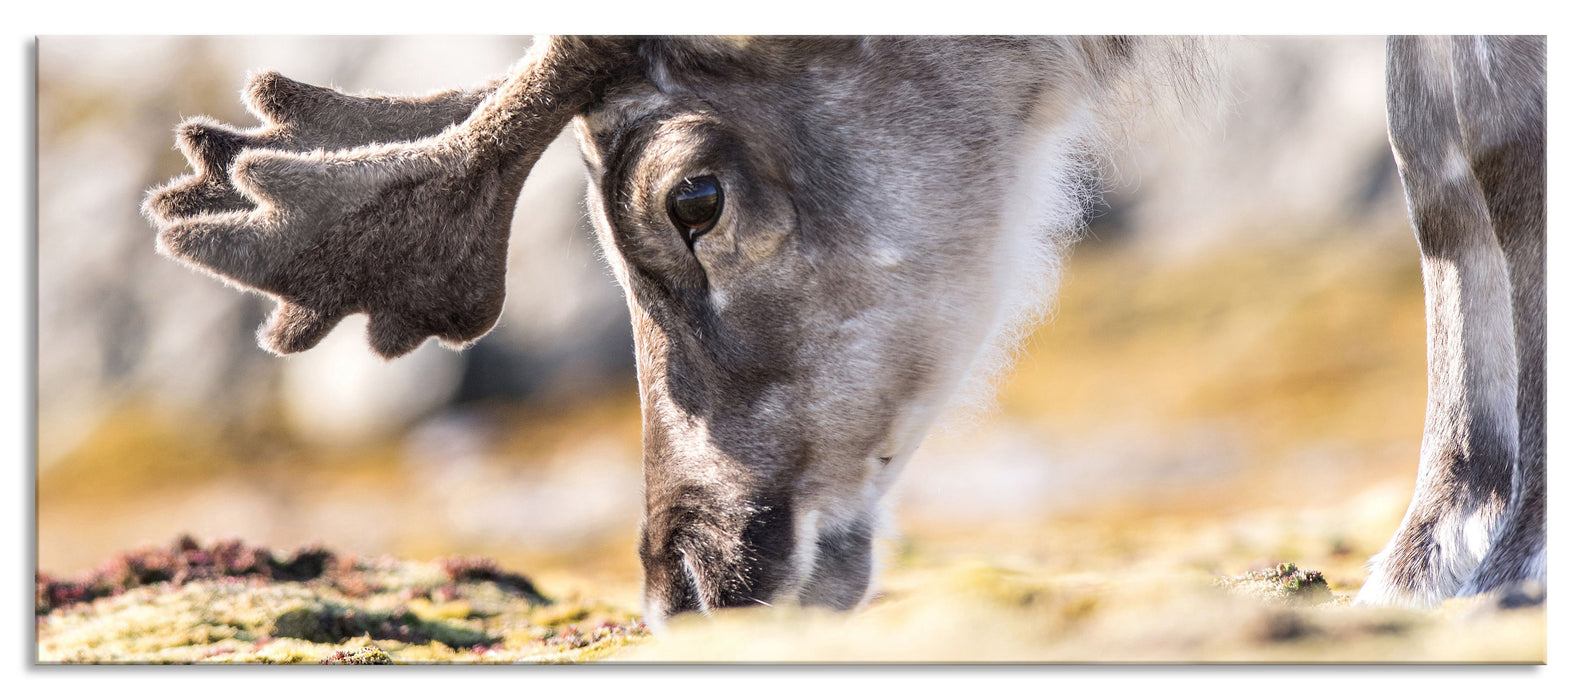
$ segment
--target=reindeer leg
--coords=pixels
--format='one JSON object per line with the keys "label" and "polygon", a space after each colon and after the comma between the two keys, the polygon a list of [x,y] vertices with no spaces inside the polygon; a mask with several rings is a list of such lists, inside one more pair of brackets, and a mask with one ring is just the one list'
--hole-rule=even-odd
{"label": "reindeer leg", "polygon": [[1518,584],[1535,579],[1542,586],[1546,577],[1546,100],[1545,88],[1546,48],[1542,37],[1504,38],[1457,38],[1454,53],[1458,65],[1477,69],[1457,72],[1456,89],[1458,107],[1472,155],[1473,172],[1487,200],[1493,228],[1509,269],[1518,371],[1517,402],[1519,449],[1512,506],[1485,558],[1456,594],[1463,597],[1497,590],[1526,596]]}
{"label": "reindeer leg", "polygon": [[1360,603],[1427,607],[1457,592],[1483,559],[1512,498],[1513,468],[1518,458],[1517,362],[1509,275],[1506,260],[1461,135],[1452,82],[1448,39],[1391,38],[1388,63],[1390,133],[1422,255],[1428,319],[1429,389],[1426,423],[1416,487],[1404,521],[1383,551],[1371,560],[1372,572],[1356,599]]}

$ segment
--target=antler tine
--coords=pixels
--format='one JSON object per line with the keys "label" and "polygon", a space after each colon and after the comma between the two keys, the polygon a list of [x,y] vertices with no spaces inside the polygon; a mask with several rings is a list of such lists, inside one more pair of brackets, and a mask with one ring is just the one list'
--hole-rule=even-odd
{"label": "antler tine", "polygon": [[243,130],[203,116],[183,121],[176,129],[176,143],[194,169],[149,193],[141,208],[145,216],[159,226],[204,214],[248,211],[252,204],[233,188],[228,176],[232,163],[243,150],[263,148],[297,152],[351,148],[367,144],[411,140],[435,134],[465,118],[499,86],[500,78],[473,88],[443,91],[420,97],[356,96],[295,81],[272,71],[251,75],[242,91],[244,105],[264,123],[258,127]]}
{"label": "antler tine", "polygon": [[245,288],[257,287],[268,284],[272,272],[271,259],[264,254],[272,234],[268,228],[251,222],[247,213],[234,212],[179,221],[162,230],[156,244],[159,252]]}
{"label": "antler tine", "polygon": [[231,188],[227,179],[227,169],[231,160],[255,139],[206,117],[196,117],[182,122],[176,129],[176,143],[193,167],[193,173],[177,177],[162,187],[150,192],[142,206],[144,216],[157,223],[175,220],[208,212],[241,211],[248,207],[247,202]]}
{"label": "antler tine", "polygon": [[266,123],[288,127],[296,138],[324,143],[322,148],[343,148],[370,143],[411,140],[436,133],[451,125],[465,120],[480,103],[495,92],[504,78],[496,78],[473,88],[442,91],[419,97],[350,95],[337,90],[292,80],[274,71],[266,71],[251,76],[242,91],[249,110]]}
{"label": "antler tine", "polygon": [[242,92],[247,109],[264,122],[270,124],[284,124],[297,121],[299,116],[327,112],[325,108],[331,103],[330,94],[340,94],[331,90],[292,80],[275,71],[265,71],[249,76]]}
{"label": "antler tine", "polygon": [[[635,39],[553,38],[540,42],[493,91],[466,106],[474,95],[460,91],[418,100],[353,97],[267,73],[251,78],[245,95],[256,114],[268,123],[256,133],[240,132],[209,121],[190,121],[180,129],[182,148],[194,162],[195,174],[151,195],[144,209],[175,218],[161,220],[160,250],[238,285],[278,297],[280,304],[258,334],[261,345],[280,354],[312,348],[347,313],[368,313],[370,346],[386,359],[404,355],[433,335],[452,347],[464,346],[491,330],[503,306],[505,262],[512,209],[529,169],[568,121],[600,94],[606,85],[633,69]],[[306,144],[345,141],[347,134],[389,136],[389,142],[366,142],[342,151]],[[464,119],[414,138],[403,134],[453,116],[465,107]]]}

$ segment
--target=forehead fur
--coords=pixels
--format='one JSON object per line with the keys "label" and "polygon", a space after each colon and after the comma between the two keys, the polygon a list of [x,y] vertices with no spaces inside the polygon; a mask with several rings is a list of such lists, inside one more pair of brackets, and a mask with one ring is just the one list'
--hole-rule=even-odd
{"label": "forehead fur", "polygon": [[771,82],[786,86],[814,58],[857,40],[761,37],[730,37],[655,38],[642,42],[635,53],[639,64],[635,79],[611,87],[584,115],[584,128],[602,144],[610,134],[652,117],[656,113],[675,110],[679,98],[689,98],[717,105],[721,102],[707,97],[748,84]]}
{"label": "forehead fur", "polygon": [[592,112],[630,113],[632,107],[658,107],[650,98],[680,93],[707,94],[743,84],[763,83],[803,87],[827,87],[832,80],[857,79],[870,84],[977,84],[985,88],[1003,88],[1020,77],[1037,76],[1066,85],[1074,96],[1116,98],[1133,106],[1196,109],[1197,103],[1212,103],[1221,54],[1217,43],[1199,38],[1081,36],[1071,37],[983,36],[977,37],[902,36],[898,37],[708,36],[651,38],[640,41],[635,54],[640,84],[617,85]]}

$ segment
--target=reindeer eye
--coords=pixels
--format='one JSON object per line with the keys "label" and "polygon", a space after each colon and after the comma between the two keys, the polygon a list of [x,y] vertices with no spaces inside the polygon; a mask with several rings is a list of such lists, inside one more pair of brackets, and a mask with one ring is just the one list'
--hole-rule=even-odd
{"label": "reindeer eye", "polygon": [[689,247],[696,238],[709,230],[717,221],[722,209],[724,191],[714,176],[702,176],[684,180],[673,188],[667,197],[667,209],[672,222],[687,240]]}

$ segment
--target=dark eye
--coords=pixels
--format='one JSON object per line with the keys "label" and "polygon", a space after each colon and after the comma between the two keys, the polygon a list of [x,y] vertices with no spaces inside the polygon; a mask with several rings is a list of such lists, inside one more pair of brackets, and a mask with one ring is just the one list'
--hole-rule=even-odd
{"label": "dark eye", "polygon": [[689,247],[696,238],[711,229],[718,219],[723,206],[723,188],[714,176],[701,176],[686,179],[672,189],[667,198],[667,209],[672,222],[687,240]]}

